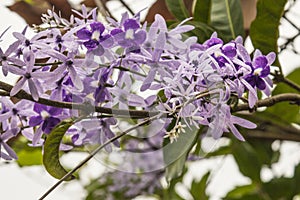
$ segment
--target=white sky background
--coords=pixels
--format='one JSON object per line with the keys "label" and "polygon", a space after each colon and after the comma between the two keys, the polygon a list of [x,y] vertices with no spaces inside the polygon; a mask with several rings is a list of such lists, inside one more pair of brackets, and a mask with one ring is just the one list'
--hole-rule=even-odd
{"label": "white sky background", "polygon": [[[36,167],[20,168],[15,164],[6,165],[3,161],[0,161],[0,189],[1,199],[17,200],[18,199],[36,199],[41,196],[44,192],[57,181],[48,175],[42,167]],[[250,183],[249,179],[241,175],[232,157],[228,156],[223,158],[205,160],[192,164],[187,175],[184,180],[185,184],[189,185],[194,177],[199,179],[209,170],[213,170],[213,177],[208,188],[208,192],[213,200],[218,200],[237,185],[246,184]],[[97,161],[92,160],[86,169],[81,170],[82,177],[85,179],[81,182],[78,181],[66,183],[61,186],[50,195],[47,199],[64,200],[72,199],[73,200],[80,200],[84,198],[85,194],[82,186],[87,183],[89,179],[98,175],[102,172],[103,168]],[[281,157],[279,163],[274,165],[271,170],[267,169],[262,169],[262,178],[267,181],[275,175],[278,176],[284,175],[289,177],[293,176],[293,170],[295,165],[299,163],[300,159],[300,147],[298,143],[292,142],[284,142],[281,149]],[[1,0],[0,7],[0,33],[5,30],[8,26],[12,26],[8,33],[3,37],[4,41],[0,45],[2,49],[6,49],[13,40],[12,32],[17,31],[21,31],[25,26],[24,20],[4,7],[12,1],[7,0]],[[300,66],[300,57],[290,52],[285,51],[280,57],[285,74],[289,72],[294,68]],[[73,167],[83,159],[87,155],[83,153],[79,154],[71,154],[61,160],[66,167]],[[149,3],[149,1],[143,0],[128,0],[129,5],[133,6],[134,11],[138,11],[146,6],[145,2]],[[286,34],[293,34],[289,27],[283,24],[280,31]],[[300,18],[296,11],[300,9],[300,4],[298,0],[298,3],[291,15]],[[113,12],[124,12],[116,9],[120,7],[114,3],[108,6],[116,8]],[[186,194],[184,187],[179,186],[178,189],[182,195]],[[11,83],[15,78],[10,76],[5,78]],[[1,80],[4,78],[0,73]],[[189,199],[189,195],[184,198]],[[299,46],[300,42],[296,45]]]}

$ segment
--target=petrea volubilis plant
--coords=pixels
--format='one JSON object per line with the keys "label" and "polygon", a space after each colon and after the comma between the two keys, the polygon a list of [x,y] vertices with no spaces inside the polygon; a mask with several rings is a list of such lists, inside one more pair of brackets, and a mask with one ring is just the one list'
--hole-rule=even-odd
{"label": "petrea volubilis plant", "polygon": [[[198,140],[204,137],[212,137],[217,140],[225,133],[232,133],[238,140],[245,141],[238,128],[255,129],[256,124],[240,116],[234,115],[234,111],[247,110],[268,105],[268,101],[258,102],[258,92],[262,92],[267,96],[271,95],[272,81],[269,75],[276,57],[275,53],[263,54],[257,49],[252,58],[245,48],[241,36],[226,43],[214,33],[203,43],[197,42],[197,37],[193,36],[187,38],[185,34],[193,30],[194,26],[186,24],[189,19],[168,30],[164,17],[156,15],[153,24],[141,24],[139,13],[131,17],[125,12],[119,22],[109,18],[104,22],[98,21],[96,8],[88,12],[83,5],[81,14],[77,12],[78,17],[72,16],[69,21],[50,11],[42,17],[44,25],[36,27],[37,33],[31,38],[27,38],[25,29],[20,33],[12,33],[16,39],[6,50],[0,48],[0,62],[4,77],[9,73],[21,76],[14,86],[0,81],[1,95],[0,99],[1,107],[0,113],[1,131],[0,138],[1,158],[6,160],[17,159],[17,155],[9,145],[9,141],[22,136],[28,140],[28,145],[43,148],[43,162],[48,172],[61,181],[70,180],[74,172],[103,148],[108,152],[119,150],[144,153],[162,149],[163,154],[155,153],[142,156],[124,157],[135,165],[119,164],[118,168],[124,171],[119,173],[109,172],[100,182],[104,184],[113,183],[109,191],[115,193],[125,190],[124,198],[130,198],[142,193],[147,187],[147,192],[152,193],[161,186],[159,180],[165,171],[172,173],[168,167],[183,155],[184,159],[189,158],[189,152]],[[58,151],[86,146],[96,146],[89,157],[70,172],[65,171],[59,162]],[[175,147],[180,155],[173,157],[167,153]],[[127,171],[131,173],[139,173],[148,172],[147,176],[125,175]],[[141,183],[138,185],[129,185],[127,180]],[[144,179],[150,180],[151,186],[147,185]],[[184,148],[176,148],[180,143]]]}

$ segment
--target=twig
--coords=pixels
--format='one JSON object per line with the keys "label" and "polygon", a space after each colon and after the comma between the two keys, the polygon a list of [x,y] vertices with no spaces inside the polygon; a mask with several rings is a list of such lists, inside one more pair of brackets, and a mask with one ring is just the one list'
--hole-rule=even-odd
{"label": "twig", "polygon": [[287,78],[284,78],[282,82],[283,82],[291,87],[299,92],[300,92],[300,86]]}
{"label": "twig", "polygon": [[282,74],[278,74],[278,71],[277,73],[275,72],[276,73],[272,73],[270,74],[274,76],[274,80],[277,82],[281,82],[286,84],[292,88],[298,91],[299,93],[300,91],[300,86],[296,83],[292,81],[286,77],[285,78]]}
{"label": "twig", "polygon": [[278,133],[273,131],[275,130],[270,131],[262,130],[248,130],[243,136],[246,138],[256,138],[265,139],[280,140],[284,140],[300,142],[300,135],[293,134],[287,133]]}
{"label": "twig", "polygon": [[94,0],[94,1],[98,8],[99,12],[102,16],[103,17],[105,18],[107,15],[111,18],[115,20],[115,19],[107,7],[105,2],[102,0]]}
{"label": "twig", "polygon": [[160,116],[161,115],[156,115],[134,126],[126,130],[120,134],[114,137],[107,141],[102,145],[97,148],[88,156],[75,167],[64,176],[55,184],[45,193],[42,196],[39,200],[43,200],[46,197],[54,190],[64,181],[72,175],[80,168],[92,158],[101,150],[109,144],[115,141],[133,130],[141,126],[148,124],[153,121],[159,118]]}
{"label": "twig", "polygon": [[121,4],[133,15],[135,15],[135,14],[131,8],[122,0],[120,0]]}
{"label": "twig", "polygon": [[[129,69],[121,66],[117,66],[112,68],[117,69],[118,69],[122,71],[126,72],[126,71],[139,76],[143,77],[147,77],[147,75],[145,74],[143,74],[139,72],[132,70]],[[157,82],[160,83],[163,81],[157,80],[156,78],[153,80]]]}
{"label": "twig", "polygon": [[[19,99],[24,99],[46,105],[55,107],[71,109],[76,109],[84,111],[94,109],[95,112],[107,114],[111,114],[115,116],[126,116],[138,118],[145,118],[157,115],[160,112],[156,111],[131,110],[117,109],[116,109],[104,107],[88,105],[83,103],[63,102],[55,101],[43,98],[39,98],[38,101],[35,101],[30,94],[29,94],[23,90],[20,90],[14,97],[18,98]],[[13,87],[12,85],[0,81],[0,89],[4,90],[5,92],[2,91],[0,94],[2,96],[9,96],[9,93]]]}
{"label": "twig", "polygon": [[[88,105],[83,103],[59,102],[43,98],[39,98],[36,102],[32,97],[32,96],[23,90],[20,90],[14,97],[21,99],[25,99],[34,102],[55,107],[71,109],[76,109],[85,111],[87,110],[94,109],[95,112],[117,116],[125,116],[137,118],[145,118],[149,117],[154,116],[160,113],[159,111],[132,110],[116,109],[104,107]],[[258,107],[269,107],[279,102],[288,101],[294,102],[300,106],[300,94],[288,93],[284,93],[258,101],[256,105]],[[0,81],[0,88],[6,92],[1,91],[0,96],[9,96],[9,93],[13,87],[12,85]],[[242,111],[245,110],[249,110],[249,103],[244,103],[246,104],[241,104],[236,106],[231,109],[234,112]],[[166,113],[164,117],[169,117]],[[202,94],[205,95],[207,94]]]}
{"label": "twig", "polygon": [[[268,107],[272,106],[277,103],[285,101],[289,101],[294,102],[299,105],[300,103],[300,96],[299,94],[289,93],[285,93],[283,94],[276,95],[272,97],[271,97],[261,100],[258,101],[256,105],[258,107]],[[238,105],[237,106],[232,108],[232,111],[235,112],[246,110],[249,110],[249,105],[250,104],[247,103]]]}

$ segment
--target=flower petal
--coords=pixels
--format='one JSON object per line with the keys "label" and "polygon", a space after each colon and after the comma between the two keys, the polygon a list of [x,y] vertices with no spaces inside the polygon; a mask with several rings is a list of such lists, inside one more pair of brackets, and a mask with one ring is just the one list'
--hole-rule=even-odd
{"label": "flower petal", "polygon": [[23,76],[22,79],[19,80],[15,85],[10,92],[10,96],[14,96],[15,95],[21,90],[24,85],[26,81],[26,80]]}
{"label": "flower petal", "polygon": [[245,141],[244,137],[243,137],[236,127],[231,123],[228,124],[228,125],[230,129],[236,138],[242,141]]}
{"label": "flower petal", "polygon": [[30,92],[32,96],[35,101],[38,101],[39,97],[38,91],[36,86],[32,79],[28,79],[28,84]]}
{"label": "flower petal", "polygon": [[39,115],[40,116],[36,116],[30,117],[29,122],[29,126],[34,127],[42,123],[43,120],[41,116]]}
{"label": "flower petal", "polygon": [[6,143],[2,143],[2,145],[10,157],[14,159],[18,159],[17,155],[16,154],[12,148],[7,144]]}
{"label": "flower petal", "polygon": [[148,89],[151,85],[154,79],[156,74],[156,70],[155,69],[151,69],[148,74],[148,75],[145,79],[141,87],[140,91],[144,91]]}
{"label": "flower petal", "polygon": [[89,40],[91,38],[92,34],[87,28],[83,28],[79,30],[79,32],[78,30],[76,34],[79,39],[84,40]]}
{"label": "flower petal", "polygon": [[83,84],[81,80],[77,74],[77,73],[74,67],[73,66],[68,68],[70,75],[71,79],[73,83],[77,89],[82,90],[83,88]]}

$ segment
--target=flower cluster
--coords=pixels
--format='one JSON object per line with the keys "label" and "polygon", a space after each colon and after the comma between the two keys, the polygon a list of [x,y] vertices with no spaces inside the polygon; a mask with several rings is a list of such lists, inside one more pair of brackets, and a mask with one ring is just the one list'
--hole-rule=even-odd
{"label": "flower cluster", "polygon": [[[1,158],[8,159],[16,158],[15,152],[7,145],[6,141],[20,133],[30,141],[30,145],[39,146],[43,145],[44,139],[59,122],[70,117],[78,117],[82,119],[69,129],[68,134],[74,146],[90,143],[102,143],[113,137],[118,123],[125,118],[118,118],[119,114],[112,112],[101,113],[92,109],[85,112],[75,109],[56,107],[55,102],[62,102],[86,105],[124,111],[128,110],[128,117],[143,118],[139,116],[131,116],[130,110],[155,112],[160,113],[160,120],[164,121],[164,135],[173,142],[180,134],[193,126],[208,126],[207,134],[217,139],[221,137],[224,132],[231,132],[240,140],[245,140],[237,129],[236,124],[246,128],[255,128],[256,124],[231,114],[231,99],[245,100],[249,103],[250,109],[254,107],[257,100],[257,89],[269,96],[272,82],[268,76],[270,72],[270,67],[275,59],[275,54],[262,55],[260,51],[256,50],[252,59],[244,47],[241,37],[228,43],[224,43],[215,33],[203,44],[198,43],[196,37],[190,37],[184,40],[183,34],[193,29],[193,26],[182,23],[172,29],[168,29],[162,16],[156,15],[155,20],[151,25],[141,24],[139,14],[132,17],[125,13],[120,21],[115,21],[109,18],[106,23],[98,21],[95,9],[88,13],[83,5],[83,13],[77,13],[79,17],[72,16],[70,20],[62,19],[50,10],[43,18],[45,29],[39,26],[38,31],[31,39],[26,36],[26,28],[21,32],[12,33],[17,40],[11,44],[7,50],[0,49],[0,64],[4,77],[9,73],[20,75],[18,82],[10,89],[1,85],[1,89],[9,93],[10,97],[18,96],[17,102],[8,97],[0,97],[1,108],[0,119],[1,126],[0,143],[4,148],[1,152]],[[19,97],[25,92],[30,94],[33,99],[26,100]],[[45,99],[51,100],[53,104],[42,105]],[[62,149],[69,149],[70,146],[62,145]],[[120,146],[117,141],[115,145]]]}

